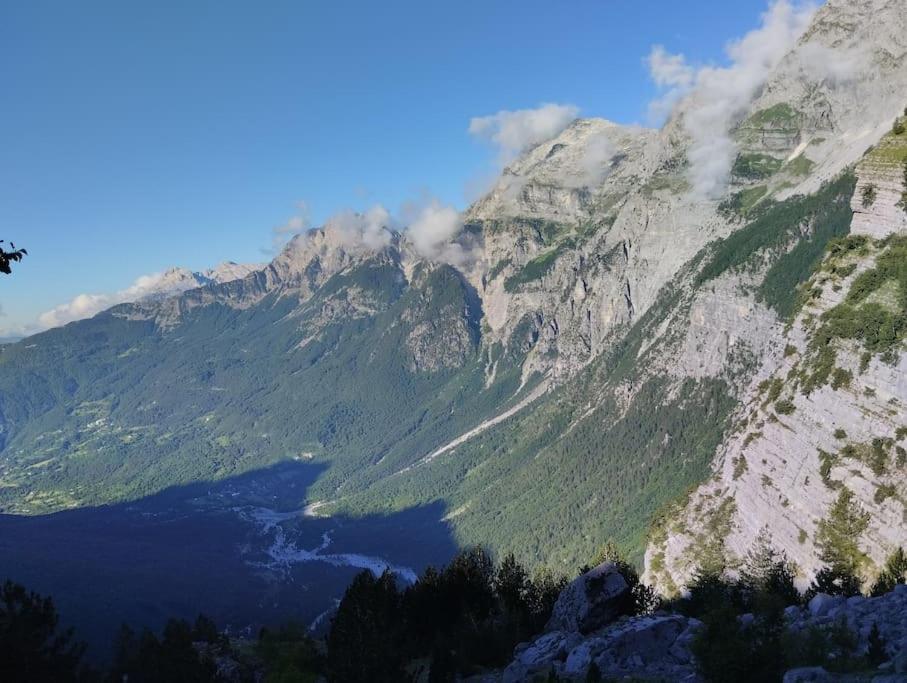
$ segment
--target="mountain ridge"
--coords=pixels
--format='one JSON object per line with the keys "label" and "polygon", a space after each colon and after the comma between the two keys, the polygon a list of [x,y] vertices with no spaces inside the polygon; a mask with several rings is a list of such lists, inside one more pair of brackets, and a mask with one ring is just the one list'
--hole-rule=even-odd
{"label": "mountain ridge", "polygon": [[[577,566],[609,536],[649,567],[649,576],[668,592],[680,588],[692,569],[682,556],[710,524],[676,502],[692,489],[694,507],[717,485],[709,477],[731,477],[742,438],[733,431],[772,364],[782,363],[788,341],[805,354],[805,337],[787,340],[785,326],[803,327],[793,291],[810,291],[827,245],[851,232],[879,237],[907,226],[897,208],[898,177],[872,164],[907,96],[907,34],[896,2],[873,0],[860,6],[830,1],[735,114],[726,136],[734,154],[721,197],[702,195],[692,177],[690,110],[702,93],[681,101],[660,131],[583,118],[511,162],[490,192],[463,212],[463,224],[473,260],[456,266],[419,255],[407,234],[379,225],[377,240],[330,225],[294,237],[270,263],[234,278],[235,268],[175,295],[118,305],[96,316],[0,349],[0,506],[15,513],[32,513],[143,495],[193,477],[224,477],[304,454],[326,469],[300,503],[321,503],[320,513],[369,514],[444,500],[456,538],[559,568]],[[815,549],[786,535],[777,542],[798,559],[805,576],[818,568],[803,559]],[[742,499],[762,484],[754,472],[733,485]],[[759,508],[758,518],[784,519],[780,498]],[[875,208],[862,205],[867,185],[878,187]],[[886,537],[868,553],[875,563],[892,540]],[[690,534],[662,533],[687,517]],[[907,388],[897,385],[889,394],[907,401]],[[876,512],[873,495],[861,495],[861,504]],[[750,536],[739,535],[730,544],[741,551]],[[881,485],[904,487],[904,477]]]}

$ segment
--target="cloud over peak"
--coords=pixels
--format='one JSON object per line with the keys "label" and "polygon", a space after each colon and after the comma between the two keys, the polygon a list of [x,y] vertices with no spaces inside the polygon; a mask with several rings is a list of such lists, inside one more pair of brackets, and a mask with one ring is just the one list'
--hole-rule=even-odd
{"label": "cloud over peak", "polygon": [[271,249],[261,249],[266,254],[276,254],[295,236],[308,231],[311,227],[310,215],[307,203],[300,200],[297,204],[298,213],[290,218],[282,225],[276,227],[272,229]]}
{"label": "cloud over peak", "polygon": [[141,276],[136,279],[131,286],[117,292],[102,294],[83,293],[76,296],[68,302],[60,305],[38,316],[37,329],[48,329],[93,316],[100,312],[118,304],[138,301],[150,296],[175,294],[199,286],[201,282],[190,272],[183,269],[170,269],[170,270]]}
{"label": "cloud over peak", "polygon": [[325,222],[325,230],[332,231],[350,248],[362,248],[373,251],[379,250],[390,244],[394,222],[388,210],[380,204],[376,204],[364,212],[357,212],[350,210],[344,210],[333,215]]}
{"label": "cloud over peak", "polygon": [[730,136],[730,130],[758,94],[771,73],[804,33],[816,10],[816,5],[810,2],[799,3],[788,0],[774,0],[762,16],[761,25],[741,38],[728,44],[725,49],[730,62],[728,66],[691,66],[682,55],[671,55],[661,46],[654,46],[647,60],[652,80],[664,90],[661,97],[650,105],[650,116],[657,118],[664,117],[680,99],[684,104],[684,127],[692,139],[688,155],[691,182],[695,191],[702,196],[714,197],[719,195],[725,190],[737,148]]}
{"label": "cloud over peak", "polygon": [[463,266],[472,261],[473,257],[470,249],[456,239],[461,236],[463,225],[461,214],[455,208],[443,205],[436,200],[432,200],[417,210],[405,234],[419,255],[429,260],[444,262],[456,266]]}
{"label": "cloud over peak", "polygon": [[577,117],[579,110],[577,106],[551,103],[545,103],[536,108],[511,111],[502,110],[492,115],[471,118],[468,130],[470,135],[494,145],[498,150],[499,164],[506,165],[524,151],[556,136],[561,132]]}

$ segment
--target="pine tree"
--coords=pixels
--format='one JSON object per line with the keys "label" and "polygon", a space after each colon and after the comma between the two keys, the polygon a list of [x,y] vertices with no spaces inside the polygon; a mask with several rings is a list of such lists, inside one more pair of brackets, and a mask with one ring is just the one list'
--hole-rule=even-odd
{"label": "pine tree", "polygon": [[902,548],[898,548],[889,557],[886,564],[870,591],[871,596],[879,596],[891,591],[895,585],[904,584],[907,580],[907,555]]}
{"label": "pine tree", "polygon": [[758,536],[754,546],[746,556],[741,574],[741,586],[751,599],[758,595],[771,596],[779,600],[785,605],[798,603],[800,596],[794,583],[795,571],[794,566],[783,552],[776,551],[771,542],[771,534],[765,527]]}
{"label": "pine tree", "polygon": [[62,631],[58,628],[59,618],[52,599],[27,590],[22,586],[7,580],[0,588],[0,681],[28,681],[32,683],[62,683],[79,680],[84,672],[82,661],[85,649],[83,644],[74,642],[72,630]]}
{"label": "pine tree", "polygon": [[393,574],[386,572],[376,579],[368,570],[357,575],[347,590],[339,606],[328,637],[328,666],[332,680],[348,683],[388,683],[403,680],[403,657],[399,618],[400,599]]}
{"label": "pine tree", "polygon": [[840,491],[837,498],[830,508],[828,518],[819,521],[816,537],[816,542],[820,552],[820,558],[834,570],[841,574],[857,575],[865,557],[859,548],[858,541],[868,526],[869,516],[854,499],[854,494],[844,486]]}
{"label": "pine tree", "polygon": [[859,595],[861,591],[861,583],[859,578],[852,573],[845,570],[832,567],[824,567],[819,571],[803,597],[808,601],[818,594],[852,596]]}

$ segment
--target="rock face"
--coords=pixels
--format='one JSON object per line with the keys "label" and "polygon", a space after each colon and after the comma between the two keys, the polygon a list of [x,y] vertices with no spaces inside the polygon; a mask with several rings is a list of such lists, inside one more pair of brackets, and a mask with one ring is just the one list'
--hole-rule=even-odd
{"label": "rock face", "polygon": [[[700,621],[677,614],[660,612],[652,615],[625,617],[585,634],[567,630],[557,630],[546,633],[532,642],[517,646],[513,661],[502,672],[482,677],[482,681],[514,682],[546,678],[552,674],[562,681],[583,681],[594,662],[605,681],[610,678],[668,682],[681,681],[701,681],[690,647],[701,625]],[[854,636],[857,655],[868,651],[870,633],[875,625],[885,644],[886,653],[890,658],[874,681],[902,681],[907,673],[907,660],[902,656],[907,650],[907,586],[899,585],[891,592],[875,598],[816,595],[807,606],[789,606],[785,612],[785,628],[793,637],[808,630],[823,630],[844,627]],[[849,681],[865,679],[831,674],[818,666],[787,671],[783,681]]]}
{"label": "rock face", "polygon": [[597,630],[584,637],[575,632],[555,631],[545,634],[527,646],[518,646],[514,660],[501,674],[490,678],[507,683],[525,681],[554,674],[558,680],[583,681],[593,661],[605,679],[630,677],[651,681],[700,681],[689,650],[689,645],[699,625],[697,621],[678,615],[661,614],[631,618]]}
{"label": "rock face", "polygon": [[[904,233],[900,221],[884,222],[887,214],[855,213],[854,224],[862,220],[859,247],[842,255],[831,254],[806,286],[812,295],[789,328],[775,332],[782,343],[771,346],[747,391],[749,398],[736,416],[736,427],[719,450],[714,477],[695,492],[681,512],[676,514],[666,534],[650,545],[647,554],[648,576],[667,592],[674,592],[686,583],[706,551],[720,553],[732,571],[761,533],[769,535],[773,544],[797,564],[802,582],[807,583],[823,565],[819,530],[828,518],[833,504],[845,489],[867,522],[859,539],[866,577],[871,578],[889,554],[907,540],[904,528],[907,481],[904,472],[907,413],[907,355],[898,341],[883,358],[854,339],[833,339],[823,352],[830,324],[820,322],[834,315],[850,321],[857,313],[850,289],[888,253],[887,242],[865,237],[870,232],[876,239]],[[897,287],[893,280],[866,297],[866,303],[898,310]],[[864,161],[860,166],[853,204],[861,203],[861,189],[878,180],[876,164]],[[814,381],[821,357],[828,366],[821,382]],[[907,143],[883,141],[881,150]]]}
{"label": "rock face", "polygon": [[[882,361],[853,340],[834,340],[836,380],[805,387],[798,378],[804,367],[816,362],[823,316],[843,302],[855,280],[875,264],[879,249],[871,245],[835,273],[829,261],[808,285],[811,296],[800,315],[785,329],[774,328],[763,343],[751,346],[760,366],[742,390],[745,405],[734,415],[735,427],[718,450],[711,479],[674,513],[663,534],[658,534],[646,553],[647,576],[669,594],[681,590],[706,551],[718,549],[732,571],[759,534],[769,533],[774,544],[796,562],[804,583],[821,567],[816,535],[842,487],[852,492],[859,510],[869,518],[858,545],[868,559],[863,569],[869,578],[891,550],[905,542],[904,472],[895,464],[903,448],[896,437],[905,418],[907,357],[900,343]],[[781,62],[752,107],[758,110],[739,126],[737,138],[743,154],[766,155],[790,166],[799,156],[809,160],[793,192],[811,192],[844,162],[856,164],[857,185],[850,202],[853,213],[850,233],[878,240],[907,231],[905,211],[907,136],[892,133],[892,124],[903,111],[907,74],[904,15],[888,0],[853,3],[833,0],[820,9],[796,48]],[[891,306],[891,285],[872,294],[878,304]],[[778,182],[771,178],[742,182],[744,187]],[[875,465],[856,456],[875,452]],[[763,317],[760,329],[768,331],[771,320]],[[882,466],[890,457],[893,467]]]}
{"label": "rock face", "polygon": [[514,683],[552,674],[560,680],[583,680],[593,662],[605,678],[629,676],[659,681],[699,681],[688,646],[700,622],[675,614],[661,614],[633,617],[624,616],[632,605],[627,584],[613,563],[603,563],[580,576],[565,588],[559,596],[544,634],[532,642],[516,646],[513,662],[498,676],[490,679]]}
{"label": "rock face", "polygon": [[628,584],[613,563],[606,562],[579,576],[566,588],[561,592],[555,605],[550,619],[546,627],[546,631],[559,631],[589,633],[609,623],[625,612],[632,601]]}
{"label": "rock face", "polygon": [[[793,633],[801,632],[807,629],[823,629],[843,624],[855,638],[858,652],[865,653],[869,647],[870,633],[875,626],[885,644],[885,651],[892,659],[885,672],[891,674],[899,674],[902,680],[907,677],[907,660],[903,657],[907,650],[907,585],[898,585],[890,593],[874,598],[859,596],[848,598],[818,594],[804,608],[788,607],[786,613],[786,628]],[[829,675],[829,678],[815,680],[842,680]]]}
{"label": "rock face", "polygon": [[860,163],[857,169],[859,180],[852,204],[854,215],[851,233],[867,235],[874,238],[882,238],[890,234],[907,230],[907,186],[907,136],[889,134],[884,137]]}

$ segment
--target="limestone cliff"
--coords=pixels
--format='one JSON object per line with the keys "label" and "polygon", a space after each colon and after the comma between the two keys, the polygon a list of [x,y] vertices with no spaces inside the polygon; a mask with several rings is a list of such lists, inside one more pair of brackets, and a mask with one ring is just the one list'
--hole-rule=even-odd
{"label": "limestone cliff", "polygon": [[828,532],[844,501],[859,521],[857,560],[864,575],[871,578],[890,553],[907,542],[907,352],[904,347],[907,282],[902,273],[907,253],[907,210],[896,204],[905,190],[907,135],[888,134],[857,166],[856,188],[851,203],[854,213],[850,236],[837,241],[800,294],[803,306],[790,326],[775,329],[778,341],[766,346],[761,366],[746,391],[747,399],[735,416],[734,429],[719,450],[714,474],[657,532],[647,553],[648,576],[669,593],[681,588],[706,560],[733,569],[762,532],[796,563],[805,582],[838,550]]}

